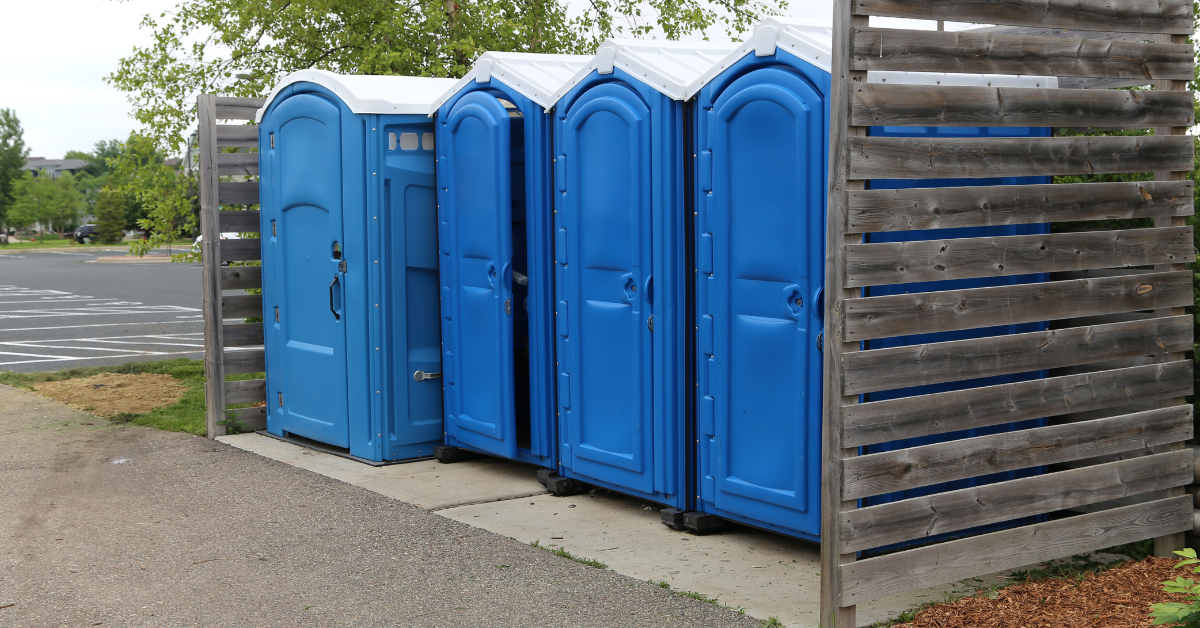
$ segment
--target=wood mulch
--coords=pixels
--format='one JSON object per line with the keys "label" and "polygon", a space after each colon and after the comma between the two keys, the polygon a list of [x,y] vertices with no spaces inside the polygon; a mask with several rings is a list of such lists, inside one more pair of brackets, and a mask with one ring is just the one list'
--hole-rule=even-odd
{"label": "wood mulch", "polygon": [[1184,601],[1186,595],[1163,592],[1161,582],[1182,576],[1193,577],[1190,569],[1173,569],[1179,558],[1152,558],[1130,563],[1096,574],[1089,574],[1083,580],[1063,579],[1048,579],[1036,580],[948,603],[934,605],[918,613],[914,620],[900,626],[912,628],[1138,628],[1151,626],[1150,609],[1151,604],[1173,601]]}
{"label": "wood mulch", "polygon": [[39,393],[75,408],[80,409],[101,417],[112,417],[123,413],[140,414],[148,412],[156,408],[171,405],[179,401],[188,389],[187,385],[167,374],[136,374],[103,373],[90,377],[37,383],[32,387]]}

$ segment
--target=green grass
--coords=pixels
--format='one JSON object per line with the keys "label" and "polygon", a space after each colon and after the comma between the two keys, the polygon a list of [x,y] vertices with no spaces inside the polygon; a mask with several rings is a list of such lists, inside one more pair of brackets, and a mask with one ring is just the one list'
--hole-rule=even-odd
{"label": "green grass", "polygon": [[[204,369],[202,360],[179,358],[168,360],[130,363],[113,366],[85,367],[46,372],[20,373],[0,371],[0,383],[30,389],[35,383],[83,378],[103,373],[147,374],[165,374],[173,376],[189,387],[178,403],[155,409],[145,414],[121,414],[110,418],[111,421],[151,427],[168,431],[186,432],[198,435],[205,435]],[[235,380],[260,379],[264,377],[263,373],[232,375],[227,379]],[[247,404],[232,407],[243,407]]]}
{"label": "green grass", "polygon": [[599,569],[609,569],[606,564],[597,560],[585,558],[574,555],[562,547],[553,547],[540,545],[540,541],[536,540],[530,544],[533,546],[544,550],[552,554],[578,562]]}
{"label": "green grass", "polygon": [[[97,243],[87,244],[79,244],[71,237],[61,238],[56,234],[44,234],[35,237],[32,241],[26,241],[23,237],[21,242],[11,242],[6,245],[0,243],[0,251],[11,250],[22,250],[46,248],[61,248],[70,247],[84,249],[92,248],[126,246],[129,242],[123,242],[112,245],[102,245]],[[191,246],[193,240],[181,240],[170,245],[173,247],[186,248]]]}
{"label": "green grass", "polygon": [[[671,585],[666,581],[656,581],[650,580],[649,582],[658,587],[695,600],[735,611],[740,615],[745,615],[745,607],[735,607],[721,602],[716,598],[694,591],[678,590],[672,589]],[[782,626],[777,618],[771,617],[764,626]],[[772,621],[777,623],[770,624]]]}
{"label": "green grass", "polygon": [[771,616],[762,624],[762,628],[784,628],[782,623],[776,616]]}

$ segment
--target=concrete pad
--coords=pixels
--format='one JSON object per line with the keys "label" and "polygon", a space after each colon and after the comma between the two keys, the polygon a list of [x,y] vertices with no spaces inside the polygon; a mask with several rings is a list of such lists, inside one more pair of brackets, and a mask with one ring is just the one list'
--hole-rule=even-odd
{"label": "concrete pad", "polygon": [[351,484],[433,511],[457,506],[547,494],[536,478],[536,468],[528,465],[484,457],[479,459],[448,465],[431,460],[416,461],[380,467],[373,467],[257,434],[252,433],[219,437],[220,442]]}
{"label": "concrete pad", "polygon": [[[446,466],[431,460],[376,468],[253,433],[217,438],[222,442],[435,511],[442,516],[524,542],[565,549],[577,557],[598,560],[617,573],[641,580],[667,583],[674,589],[701,593],[757,618],[777,617],[787,628],[817,628],[819,613],[819,545],[735,524],[730,532],[702,536],[672,530],[660,524],[660,505],[599,488],[583,495],[561,498],[549,495],[537,481],[535,467],[510,461],[486,458]],[[887,598],[858,606],[857,624],[864,627],[894,617],[915,606],[970,592],[1000,579],[994,576]]]}

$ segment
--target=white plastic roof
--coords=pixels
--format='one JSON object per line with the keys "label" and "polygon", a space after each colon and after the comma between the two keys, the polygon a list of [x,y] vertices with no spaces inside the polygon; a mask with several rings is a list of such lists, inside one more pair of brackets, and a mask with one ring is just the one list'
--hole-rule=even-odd
{"label": "white plastic roof", "polygon": [[709,68],[740,44],[733,43],[685,42],[614,39],[606,41],[579,71],[552,94],[548,104],[553,105],[594,70],[602,74],[611,74],[615,66],[640,79],[648,85],[675,100],[685,100],[696,92],[691,89]]}
{"label": "white plastic roof", "polygon": [[[812,20],[797,18],[767,18],[758,24],[745,42],[707,69],[686,93],[686,98],[691,98],[722,72],[752,52],[757,56],[771,56],[781,49],[826,72],[831,72],[832,52],[832,22],[828,20]],[[868,82],[874,83],[891,82],[899,84],[1058,88],[1058,77],[1031,76],[929,73],[868,71]]]}
{"label": "white plastic roof", "polygon": [[508,86],[544,108],[549,108],[552,94],[579,71],[592,58],[584,55],[543,54],[504,52],[485,52],[477,60],[469,72],[433,103],[432,111],[436,111],[456,93],[468,86],[473,81],[481,84],[488,83],[494,78],[501,80]]}
{"label": "white plastic roof", "polygon": [[327,88],[339,97],[356,114],[410,114],[431,115],[433,102],[455,84],[455,79],[422,77],[367,75],[341,75],[322,70],[302,70],[290,74],[279,82],[268,96],[265,105],[256,113],[256,122],[260,123],[264,112],[283,89],[295,83],[308,82]]}

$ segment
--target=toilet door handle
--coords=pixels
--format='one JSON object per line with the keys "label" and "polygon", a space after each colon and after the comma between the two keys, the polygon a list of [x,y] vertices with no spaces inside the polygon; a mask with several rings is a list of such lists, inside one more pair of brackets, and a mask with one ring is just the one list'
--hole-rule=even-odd
{"label": "toilet door handle", "polygon": [[426,372],[418,370],[413,373],[414,380],[418,382],[431,379],[436,379],[441,378],[442,374],[441,372]]}
{"label": "toilet door handle", "polygon": [[329,287],[330,303],[330,309],[336,320],[340,320],[340,316],[335,307],[334,287],[339,283],[339,278],[336,274]]}

